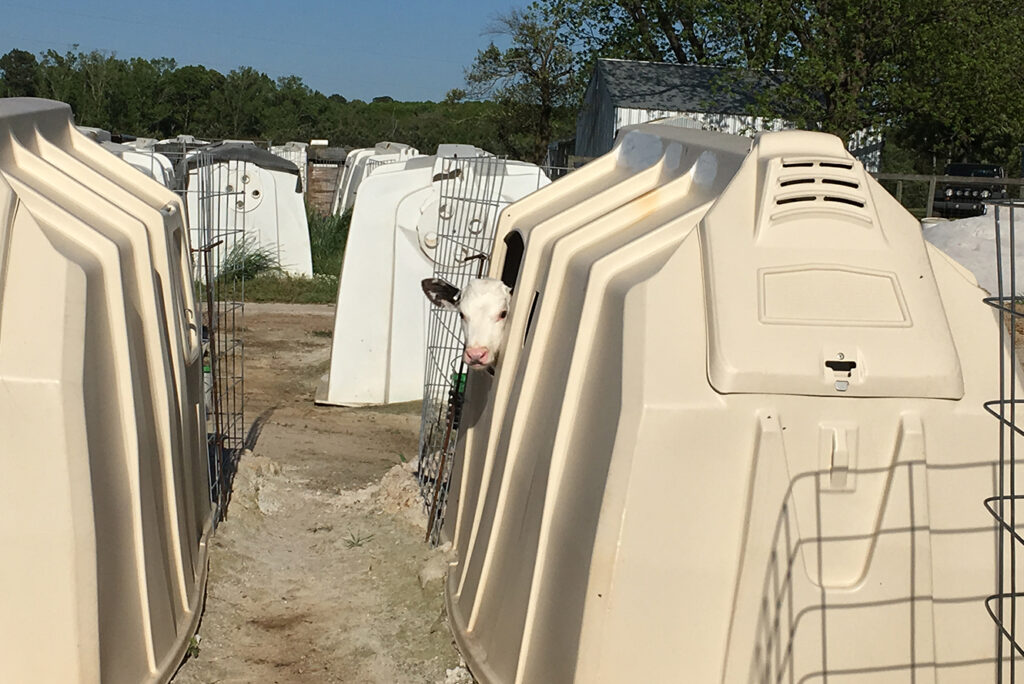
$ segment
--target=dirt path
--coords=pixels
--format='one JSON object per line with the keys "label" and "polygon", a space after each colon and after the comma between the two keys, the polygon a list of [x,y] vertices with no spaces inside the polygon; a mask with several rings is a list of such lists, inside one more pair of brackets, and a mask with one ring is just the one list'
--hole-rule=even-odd
{"label": "dirt path", "polygon": [[[317,380],[328,369],[334,308],[327,305],[247,305],[245,319],[247,422],[273,408],[254,451],[241,460],[228,515],[213,537],[207,605],[199,633],[198,655],[187,660],[173,680],[174,684],[325,682],[405,683],[446,682],[446,670],[460,664],[444,616],[438,569],[443,569],[443,557],[423,544],[423,525],[412,477],[400,462],[416,458],[419,403],[378,410],[315,407],[312,400]],[[461,669],[447,673],[448,682],[470,681]]]}

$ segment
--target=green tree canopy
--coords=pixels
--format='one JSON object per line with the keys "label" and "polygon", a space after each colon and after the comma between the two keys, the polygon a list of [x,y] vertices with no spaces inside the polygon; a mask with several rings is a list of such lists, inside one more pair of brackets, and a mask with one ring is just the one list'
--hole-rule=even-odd
{"label": "green tree canopy", "polygon": [[[516,156],[538,163],[544,162],[548,143],[572,130],[575,118],[569,107],[573,98],[574,55],[557,22],[546,22],[536,11],[513,11],[498,17],[488,32],[506,37],[511,45],[502,51],[493,43],[479,52],[473,64],[465,73],[471,96],[493,99],[498,106],[494,123],[503,146]],[[451,91],[450,97],[465,97],[465,92]]]}
{"label": "green tree canopy", "polygon": [[39,65],[35,56],[31,53],[18,49],[14,49],[0,57],[0,97],[33,97],[38,94],[39,80]]}
{"label": "green tree canopy", "polygon": [[442,102],[400,102],[385,96],[375,102],[349,101],[338,93],[327,96],[308,87],[299,76],[284,76],[276,80],[250,67],[240,67],[225,75],[213,69],[195,65],[180,66],[171,58],[121,60],[112,54],[82,51],[75,47],[63,52],[48,50],[37,58],[25,50],[13,50],[0,58],[0,96],[35,95],[70,103],[78,123],[126,134],[162,138],[185,134],[207,139],[230,138],[278,142],[327,138],[336,146],[366,147],[384,139],[408,143],[425,152],[433,152],[439,143],[456,142],[476,145],[498,154],[508,154],[494,124],[498,107],[494,102],[465,101],[465,95]]}
{"label": "green tree canopy", "polygon": [[1016,0],[537,0],[537,11],[568,34],[578,48],[581,64],[591,62],[597,56],[729,66],[778,76],[779,86],[764,94],[752,114],[785,118],[804,128],[823,130],[844,137],[863,128],[886,129],[929,156],[962,157],[1008,154],[1014,143],[1024,140],[1024,92],[1019,85],[1019,66],[1024,60],[1024,13]]}

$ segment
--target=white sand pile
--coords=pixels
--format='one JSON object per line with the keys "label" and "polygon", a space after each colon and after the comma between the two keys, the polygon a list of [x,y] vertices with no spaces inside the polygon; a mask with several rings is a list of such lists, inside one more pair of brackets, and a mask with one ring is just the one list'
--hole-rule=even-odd
{"label": "white sand pile", "polygon": [[383,477],[376,495],[379,506],[386,513],[399,515],[425,531],[427,515],[424,511],[423,502],[419,492],[419,487],[415,474],[415,464],[412,461],[393,466]]}
{"label": "white sand pile", "polygon": [[281,493],[278,481],[282,471],[279,464],[267,457],[253,454],[250,450],[245,450],[240,457],[237,470],[232,483],[232,494],[230,506],[230,512],[234,513],[240,510],[247,512],[258,512],[264,515],[270,515],[280,510],[282,503]]}
{"label": "white sand pile", "polygon": [[446,677],[444,681],[438,684],[475,684],[475,680],[464,664],[454,668],[450,668],[446,670]]}
{"label": "white sand pile", "polygon": [[[923,234],[926,240],[940,249],[970,271],[978,281],[979,285],[990,293],[996,294],[998,290],[998,276],[995,231],[995,209],[991,207],[986,215],[950,221],[922,224]],[[1016,294],[1024,293],[1024,207],[1014,210],[1013,250],[1012,255],[1017,267]],[[1006,294],[1010,293],[1010,211],[1002,207],[999,211],[1001,251],[1001,258],[1004,281],[1003,287]]]}

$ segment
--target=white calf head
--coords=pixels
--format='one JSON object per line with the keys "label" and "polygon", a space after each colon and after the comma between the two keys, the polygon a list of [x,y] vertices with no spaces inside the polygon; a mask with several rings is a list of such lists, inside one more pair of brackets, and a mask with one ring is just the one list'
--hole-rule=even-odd
{"label": "white calf head", "polygon": [[463,359],[470,368],[482,369],[494,365],[498,356],[504,332],[504,327],[510,301],[510,289],[500,280],[489,278],[472,279],[462,291],[443,280],[432,278],[422,280],[422,287],[427,297],[435,304],[459,313],[461,318],[465,345]]}

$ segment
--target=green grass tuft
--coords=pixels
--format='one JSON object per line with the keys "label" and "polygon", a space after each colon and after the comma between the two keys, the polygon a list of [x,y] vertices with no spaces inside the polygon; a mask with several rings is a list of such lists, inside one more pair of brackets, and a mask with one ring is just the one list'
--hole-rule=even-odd
{"label": "green grass tuft", "polygon": [[311,278],[281,274],[264,274],[244,283],[244,296],[246,302],[271,302],[294,303],[330,304],[336,302],[338,290],[338,277],[318,273]]}
{"label": "green grass tuft", "polygon": [[336,277],[340,275],[352,214],[351,209],[340,216],[325,216],[313,209],[308,204],[306,209],[314,274],[332,275]]}
{"label": "green grass tuft", "polygon": [[[351,209],[341,216],[325,216],[306,206],[314,274],[312,278],[290,275],[283,272],[271,247],[260,247],[254,239],[235,243],[225,259],[219,278],[218,297],[233,299],[241,295],[237,288],[238,283],[244,281],[244,300],[250,302],[267,302],[331,304],[336,302],[340,275],[351,217]],[[197,288],[200,296],[206,296],[200,283]],[[324,336],[330,336],[330,330]]]}
{"label": "green grass tuft", "polygon": [[372,540],[375,535],[371,534],[364,536],[355,534],[350,532],[348,537],[344,541],[347,548],[361,547],[367,542]]}
{"label": "green grass tuft", "polygon": [[269,246],[260,246],[255,238],[236,241],[231,247],[224,260],[218,279],[224,282],[250,281],[263,274],[271,274],[280,273],[280,266],[274,249]]}

